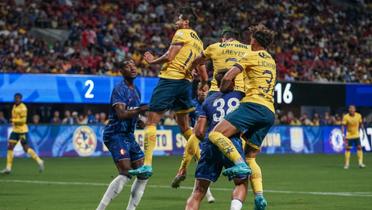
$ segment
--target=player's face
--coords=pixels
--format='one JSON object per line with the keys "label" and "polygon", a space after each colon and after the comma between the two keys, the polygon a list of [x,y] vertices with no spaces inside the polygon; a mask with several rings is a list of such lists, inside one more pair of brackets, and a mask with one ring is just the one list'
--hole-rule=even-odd
{"label": "player's face", "polygon": [[197,90],[197,93],[198,101],[203,102],[205,99],[208,93],[208,89],[207,88],[203,88],[199,87]]}
{"label": "player's face", "polygon": [[17,94],[14,98],[15,105],[16,104],[20,104],[22,100],[22,98],[18,95]]}
{"label": "player's face", "polygon": [[179,15],[178,19],[176,21],[176,28],[178,29],[182,29],[186,27],[188,21],[183,19],[182,15]]}
{"label": "player's face", "polygon": [[349,112],[350,114],[354,114],[356,111],[356,110],[355,106],[349,106]]}
{"label": "player's face", "polygon": [[129,60],[131,61],[128,61],[124,68],[122,72],[123,76],[127,78],[132,78],[132,79],[136,78],[137,74],[137,70],[135,64],[133,60]]}

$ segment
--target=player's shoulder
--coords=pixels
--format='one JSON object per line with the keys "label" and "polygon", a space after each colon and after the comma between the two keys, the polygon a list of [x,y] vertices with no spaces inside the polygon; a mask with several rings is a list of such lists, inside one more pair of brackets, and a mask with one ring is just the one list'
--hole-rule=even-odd
{"label": "player's shoulder", "polygon": [[27,109],[27,107],[24,103],[20,103],[20,108],[23,109]]}
{"label": "player's shoulder", "polygon": [[360,113],[356,112],[356,115],[361,118],[362,116]]}

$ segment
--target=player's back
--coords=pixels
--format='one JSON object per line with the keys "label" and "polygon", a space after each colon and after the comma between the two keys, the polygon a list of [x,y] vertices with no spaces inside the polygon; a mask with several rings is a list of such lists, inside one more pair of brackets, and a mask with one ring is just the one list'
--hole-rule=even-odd
{"label": "player's back", "polygon": [[275,114],[274,103],[274,90],[276,82],[276,65],[275,61],[269,53],[265,50],[260,50],[258,51],[251,51],[240,60],[236,65],[244,71],[245,75],[245,96],[242,100],[242,102],[250,102],[259,104],[264,106],[271,110]]}
{"label": "player's back", "polygon": [[208,127],[206,135],[207,137],[209,133],[221,120],[223,120],[225,116],[239,107],[241,98],[245,95],[242,92],[238,91],[234,91],[227,93],[217,92],[206,98],[205,102],[203,104],[202,110],[199,116],[203,116],[207,117]]}
{"label": "player's back", "polygon": [[[219,91],[215,77],[218,72],[229,70],[230,68],[251,50],[251,46],[242,43],[236,40],[229,41],[223,42],[218,42],[211,45],[207,47],[203,53],[205,57],[211,59],[213,67],[213,78],[211,82],[211,86],[210,91]],[[240,91],[244,92],[244,77],[242,72],[235,79],[235,86],[234,91]]]}
{"label": "player's back", "polygon": [[119,119],[114,106],[117,104],[121,103],[125,105],[127,110],[138,108],[140,105],[140,92],[136,87],[132,88],[128,87],[126,83],[123,81],[113,88],[111,99],[111,105],[109,117],[109,121],[104,130],[104,136],[123,133],[128,134],[132,134],[135,129],[137,121],[137,117],[132,118],[123,120]]}
{"label": "player's back", "polygon": [[160,78],[171,79],[191,79],[191,72],[190,68],[192,63],[196,56],[200,54],[203,50],[203,43],[194,30],[190,29],[180,29],[176,31],[176,32],[172,40],[172,45],[182,45],[182,47],[173,60],[163,65],[159,75]]}

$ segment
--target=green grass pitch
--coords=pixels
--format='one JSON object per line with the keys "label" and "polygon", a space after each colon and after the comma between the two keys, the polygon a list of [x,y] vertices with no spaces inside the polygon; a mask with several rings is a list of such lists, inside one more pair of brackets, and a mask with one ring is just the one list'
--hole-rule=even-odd
{"label": "green grass pitch", "polygon": [[[283,210],[361,210],[372,209],[372,165],[364,169],[357,168],[355,155],[352,156],[352,164],[350,170],[342,169],[343,155],[262,155],[257,159],[263,170],[265,195],[269,203],[268,209]],[[108,184],[117,173],[110,158],[62,158],[58,159],[46,159],[46,172],[38,174],[36,164],[30,159],[15,159],[12,175],[0,175],[0,210],[90,210],[95,209]],[[188,178],[181,189],[173,189],[169,187],[172,179],[176,172],[181,157],[155,157],[154,168],[154,175],[150,181],[138,210],[182,210],[193,185],[193,174],[196,164],[192,164],[189,170]],[[225,210],[229,208],[232,183],[227,182],[223,176],[219,181],[213,185],[212,190],[217,202],[211,205],[204,201],[201,207],[202,210]],[[129,196],[130,186],[126,186],[122,192],[111,204],[108,209],[125,209]],[[243,209],[248,210],[253,209],[251,189]],[[368,153],[365,157],[367,165],[372,156]],[[3,167],[5,159],[0,159]]]}

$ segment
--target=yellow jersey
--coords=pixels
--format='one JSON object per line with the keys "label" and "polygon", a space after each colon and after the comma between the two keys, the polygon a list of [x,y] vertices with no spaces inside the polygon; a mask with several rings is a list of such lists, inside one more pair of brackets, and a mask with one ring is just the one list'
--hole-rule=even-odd
{"label": "yellow jersey", "polygon": [[[211,82],[211,86],[210,91],[219,91],[215,77],[217,73],[224,70],[228,70],[246,54],[252,49],[250,45],[243,44],[236,40],[231,41],[220,43],[222,42],[215,43],[207,47],[203,52],[203,54],[206,58],[211,59],[213,66],[213,78]],[[243,72],[238,74],[235,80],[235,86],[234,90],[238,91],[245,92],[244,85],[244,77]]]}
{"label": "yellow jersey", "polygon": [[12,113],[12,117],[11,117],[13,128],[13,132],[18,133],[24,133],[28,132],[27,119],[27,108],[25,104],[23,103],[18,104],[20,105],[13,105]]}
{"label": "yellow jersey", "polygon": [[271,110],[275,114],[274,101],[274,87],[276,83],[276,64],[273,58],[267,51],[263,50],[257,51],[249,51],[235,66],[239,68],[243,71],[245,80],[245,91],[246,95],[240,102],[250,102],[259,104],[264,106]]}
{"label": "yellow jersey", "polygon": [[192,79],[191,72],[190,68],[192,63],[196,56],[200,54],[203,50],[203,43],[194,30],[190,29],[180,29],[176,31],[176,32],[172,40],[172,45],[182,44],[183,46],[172,61],[165,63],[162,67],[159,76],[160,78],[173,79],[178,79],[176,80],[185,79]]}
{"label": "yellow jersey", "polygon": [[346,126],[347,128],[346,138],[348,139],[359,138],[359,129],[360,125],[362,122],[362,117],[359,113],[355,112],[355,113],[352,117],[349,113],[343,116],[342,125]]}

